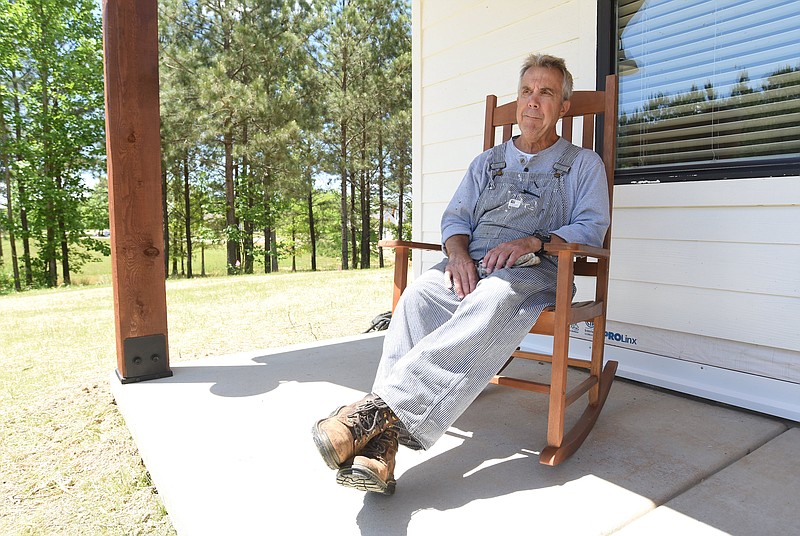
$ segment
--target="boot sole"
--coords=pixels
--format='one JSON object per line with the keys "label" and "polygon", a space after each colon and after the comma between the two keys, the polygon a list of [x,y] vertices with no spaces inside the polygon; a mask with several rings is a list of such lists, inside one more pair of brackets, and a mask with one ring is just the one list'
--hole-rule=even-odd
{"label": "boot sole", "polygon": [[344,406],[341,406],[332,412],[330,416],[324,419],[317,421],[312,428],[312,434],[315,445],[326,464],[331,470],[337,470],[341,468],[343,462],[339,461],[334,448],[327,435],[319,427],[320,424],[328,418],[335,416]]}
{"label": "boot sole", "polygon": [[338,471],[336,480],[338,484],[347,487],[353,488],[361,491],[379,493],[385,495],[394,495],[396,484],[396,480],[390,479],[384,482],[379,476],[367,468],[363,467],[358,467],[348,466],[342,468]]}

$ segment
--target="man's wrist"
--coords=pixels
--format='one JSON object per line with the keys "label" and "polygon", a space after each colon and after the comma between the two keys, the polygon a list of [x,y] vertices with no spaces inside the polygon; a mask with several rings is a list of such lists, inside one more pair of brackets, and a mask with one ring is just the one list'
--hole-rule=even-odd
{"label": "man's wrist", "polygon": [[468,254],[469,246],[469,235],[457,234],[451,236],[446,240],[444,241],[443,248],[445,254],[449,259],[462,253]]}

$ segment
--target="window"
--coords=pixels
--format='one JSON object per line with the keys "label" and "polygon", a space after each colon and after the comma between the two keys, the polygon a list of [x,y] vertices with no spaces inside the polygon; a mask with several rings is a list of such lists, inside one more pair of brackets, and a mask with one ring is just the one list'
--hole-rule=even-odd
{"label": "window", "polygon": [[642,180],[672,180],[800,174],[800,2],[760,0],[616,0],[614,59],[620,83],[617,167],[621,183]]}

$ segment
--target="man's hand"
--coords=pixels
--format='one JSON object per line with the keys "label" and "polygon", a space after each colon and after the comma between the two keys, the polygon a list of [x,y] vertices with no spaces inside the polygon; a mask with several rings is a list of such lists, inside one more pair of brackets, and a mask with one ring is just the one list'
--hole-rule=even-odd
{"label": "man's hand", "polygon": [[542,245],[541,241],[537,238],[532,236],[514,240],[500,244],[488,252],[483,259],[483,264],[488,274],[497,270],[513,266],[519,257],[527,253],[539,251]]}
{"label": "man's hand", "polygon": [[459,299],[463,299],[467,295],[474,291],[479,280],[476,267],[473,261],[469,255],[468,247],[469,243],[469,237],[465,235],[454,235],[446,241],[445,246],[448,257],[448,263],[445,269],[445,285],[449,288],[453,289]]}
{"label": "man's hand", "polygon": [[[519,257],[525,254],[539,251],[542,247],[542,242],[534,236],[514,240],[500,244],[488,252],[483,259],[483,264],[488,274],[496,270],[513,266]],[[551,234],[551,243],[564,243],[563,239],[555,234]]]}

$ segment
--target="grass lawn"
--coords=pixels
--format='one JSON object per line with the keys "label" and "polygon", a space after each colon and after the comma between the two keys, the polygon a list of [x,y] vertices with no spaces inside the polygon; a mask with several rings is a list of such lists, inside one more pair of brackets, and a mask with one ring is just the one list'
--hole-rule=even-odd
{"label": "grass lawn", "polygon": [[[0,425],[3,447],[0,451],[0,535],[55,534],[166,535],[175,533],[111,396],[107,378],[116,365],[111,286],[103,285],[27,292],[0,296]],[[363,333],[373,316],[390,309],[392,270],[388,269],[285,273],[218,278],[172,279],[167,284],[170,360],[174,362]]]}

